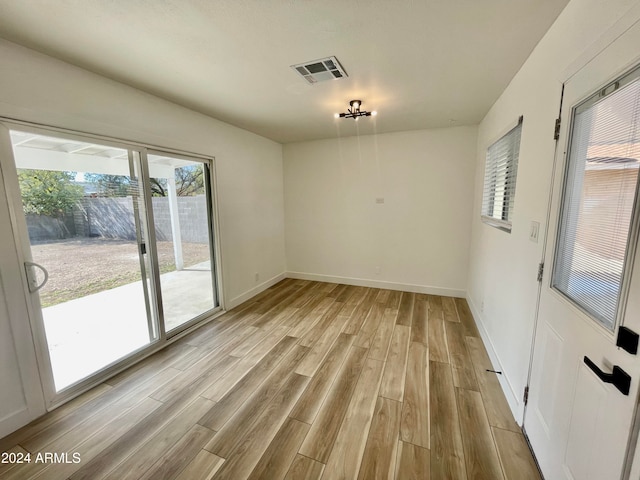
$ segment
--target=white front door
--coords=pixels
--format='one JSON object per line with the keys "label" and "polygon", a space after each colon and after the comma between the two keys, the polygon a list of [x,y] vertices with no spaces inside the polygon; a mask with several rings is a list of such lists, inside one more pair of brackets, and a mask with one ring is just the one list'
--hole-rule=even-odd
{"label": "white front door", "polygon": [[637,66],[640,41],[640,27],[636,24],[565,83],[564,104],[548,236],[543,283],[541,291],[528,403],[525,415],[524,426],[546,480],[574,479],[615,480],[626,477],[628,447],[633,458],[634,444],[629,446],[637,403],[640,374],[640,356],[615,346],[623,326],[640,334],[640,254],[637,242],[639,205],[638,192],[638,168],[640,164],[640,70]]}

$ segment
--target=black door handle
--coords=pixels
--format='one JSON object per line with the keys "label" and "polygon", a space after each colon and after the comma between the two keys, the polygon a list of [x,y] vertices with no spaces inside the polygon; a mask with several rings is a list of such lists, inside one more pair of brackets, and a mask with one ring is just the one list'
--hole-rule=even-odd
{"label": "black door handle", "polygon": [[597,365],[586,356],[584,358],[584,362],[604,383],[612,383],[619,391],[625,395],[629,395],[631,381],[631,377],[621,368],[618,366],[613,366],[613,370],[612,373],[606,373],[600,369]]}

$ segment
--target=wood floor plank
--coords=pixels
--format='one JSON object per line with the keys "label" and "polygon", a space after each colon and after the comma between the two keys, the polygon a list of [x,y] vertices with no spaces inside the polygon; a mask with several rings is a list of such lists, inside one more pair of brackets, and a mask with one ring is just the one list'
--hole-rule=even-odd
{"label": "wood floor plank", "polygon": [[470,309],[467,302],[464,298],[456,298],[455,300],[456,308],[460,322],[465,326],[464,336],[480,337],[480,335]]}
{"label": "wood floor plank", "polygon": [[[98,398],[113,388],[111,385],[101,384],[82,395],[59,407],[46,415],[39,418],[0,440],[0,451],[6,451],[27,439],[31,438],[70,414],[83,415],[83,412],[90,413],[92,409],[93,405],[99,405],[103,402]],[[79,412],[76,412],[84,406],[84,410]]]}
{"label": "wood floor plank", "polygon": [[433,295],[428,295],[429,314],[429,318],[440,319],[444,319],[444,312],[443,301],[444,297]]}
{"label": "wood floor plank", "polygon": [[[308,315],[312,313],[317,313],[316,310],[323,301],[330,301],[331,299],[325,293],[312,291],[308,299],[300,306],[292,305],[298,308],[297,312],[289,318],[288,324],[291,326],[295,326]],[[301,299],[302,302],[305,299]]]}
{"label": "wood floor plank", "polygon": [[191,384],[183,390],[182,394],[173,400],[164,404],[135,425],[122,436],[119,441],[112,444],[89,462],[82,462],[81,467],[70,478],[74,480],[93,480],[103,473],[111,470],[131,453],[132,446],[138,446],[142,445],[198,397],[203,392],[207,385],[207,377],[203,376],[199,378],[194,378]]}
{"label": "wood floor plank", "polygon": [[48,480],[64,480],[74,474],[85,463],[90,461],[115,442],[138,423],[142,421],[163,404],[147,397],[134,407],[115,418],[96,431],[89,438],[77,438],[81,443],[66,451],[68,454],[79,453],[81,458],[81,463],[77,464],[72,463],[58,464],[44,464],[44,468],[30,471],[28,475],[24,475],[20,479],[29,478]]}
{"label": "wood floor plank", "polygon": [[430,464],[432,479],[453,479],[467,480],[463,446],[452,373],[449,365],[436,362],[429,362],[430,376],[431,455]]}
{"label": "wood floor plank", "polygon": [[316,372],[324,360],[343,329],[348,318],[346,317],[336,316],[334,321],[329,324],[302,361],[298,365],[296,369],[296,373],[310,377],[314,376]]}
{"label": "wood floor plank", "polygon": [[415,297],[411,323],[411,342],[421,343],[428,346],[428,333],[429,309],[429,304],[426,295],[420,295],[416,294]]}
{"label": "wood floor plank", "polygon": [[253,370],[257,365],[260,370],[268,370],[280,360],[280,357],[290,350],[296,344],[297,340],[291,337],[280,335],[287,332],[278,328],[265,339],[263,343],[255,348],[219,378],[209,386],[203,394],[204,397],[215,401],[219,401],[239,382]]}
{"label": "wood floor plank", "polygon": [[375,408],[377,395],[383,373],[384,363],[373,359],[367,359],[353,394],[331,452],[328,458],[323,476],[330,479],[347,478],[356,478],[360,467],[366,444],[367,438],[366,433],[369,431]]}
{"label": "wood floor plank", "polygon": [[355,338],[353,335],[347,335],[343,333],[338,338],[332,347],[324,361],[310,382],[305,391],[291,413],[291,417],[310,424],[314,421],[319,410],[324,401],[329,390],[349,352]]}
{"label": "wood floor plank", "polygon": [[323,473],[325,465],[302,455],[298,454],[295,458],[284,480],[319,480]]}
{"label": "wood floor plank", "polygon": [[465,340],[476,371],[476,377],[478,381],[479,389],[483,399],[489,423],[492,426],[518,433],[522,432],[521,431],[514,418],[501,387],[496,373],[486,370],[488,369],[492,370],[493,367],[484,347],[481,339],[477,337],[466,337]]}
{"label": "wood floor plank", "polygon": [[345,327],[344,332],[353,335],[357,335],[361,328],[371,309],[377,295],[377,289],[367,289],[364,297],[357,306],[350,317],[349,321]]}
{"label": "wood floor plank", "polygon": [[461,431],[463,442],[467,476],[471,478],[497,480],[504,479],[500,462],[491,431],[485,412],[482,398],[479,392],[461,389],[456,390]]}
{"label": "wood floor plank", "polygon": [[268,312],[273,308],[287,303],[282,301],[294,295],[299,289],[299,287],[291,286],[286,286],[276,290],[273,294],[268,297],[263,301],[261,301],[255,309],[255,312],[259,313],[263,315]]}
{"label": "wood floor plank", "polygon": [[[79,443],[93,435],[105,425],[112,421],[120,415],[135,407],[146,398],[156,385],[151,382],[146,382],[140,386],[140,388],[117,400],[95,414],[89,417],[83,422],[77,425],[72,429],[52,441],[48,441],[50,436],[36,436],[30,442],[26,443],[27,448],[32,448],[31,452],[52,451],[72,451]],[[173,379],[179,371],[171,368],[163,371],[155,378],[160,382]]]}
{"label": "wood floor plank", "polygon": [[445,328],[447,340],[455,387],[478,391],[479,389],[475,373],[475,369],[468,351],[466,345],[464,333],[464,326],[460,323],[445,322]]}
{"label": "wood floor plank", "polygon": [[200,450],[194,458],[174,480],[210,480],[213,478],[224,462],[225,460],[205,450]]}
{"label": "wood floor plank", "polygon": [[327,296],[332,298],[337,299],[337,297],[341,296],[344,291],[348,288],[348,286],[344,284],[338,284],[332,291],[327,294]]}
{"label": "wood floor plank", "polygon": [[502,465],[506,480],[541,480],[541,478],[536,465],[523,434],[492,427],[492,432],[495,439],[500,460]]}
{"label": "wood floor plank", "polygon": [[375,302],[378,303],[386,304],[387,300],[388,302],[389,295],[391,291],[382,289],[378,291],[378,294],[375,299]]}
{"label": "wood floor plank", "polygon": [[385,305],[387,309],[388,308],[398,310],[399,308],[402,293],[403,292],[395,290],[391,290],[389,295],[387,301]]}
{"label": "wood floor plank", "polygon": [[428,349],[424,344],[413,342],[409,346],[406,381],[400,428],[400,439],[407,442],[426,448],[430,448],[429,396],[429,380]]}
{"label": "wood floor plank", "polygon": [[161,371],[155,377],[156,383],[151,378],[136,387],[132,385],[123,390],[123,395],[111,397],[110,394],[125,386],[123,384],[108,393],[110,398],[108,403],[99,405],[91,413],[87,412],[82,415],[73,414],[69,415],[59,422],[40,432],[26,441],[21,442],[21,446],[31,452],[43,451],[51,446],[56,446],[64,449],[68,444],[68,439],[75,440],[79,431],[81,436],[86,432],[92,432],[107,419],[112,417],[119,411],[125,411],[138,403],[152,392],[158,385],[162,385],[171,380],[181,372],[177,369],[170,368]]}
{"label": "wood floor plank", "polygon": [[196,424],[191,427],[184,436],[180,439],[159,458],[142,476],[138,477],[141,480],[169,479],[176,476],[195,458],[197,454],[216,432]]}
{"label": "wood floor plank", "polygon": [[301,338],[304,336],[314,328],[322,318],[323,314],[311,312],[304,317],[300,319],[298,323],[293,325],[286,335],[297,338]]}
{"label": "wood floor plank", "polygon": [[284,423],[250,475],[248,480],[257,480],[261,479],[280,480],[284,479],[310,427],[310,425],[291,418],[287,418]]}
{"label": "wood floor plank", "polygon": [[376,332],[382,320],[385,311],[384,306],[378,303],[374,303],[361,328],[353,345],[363,348],[370,348],[372,342]]}
{"label": "wood floor plank", "polygon": [[358,476],[359,480],[384,479],[393,478],[395,469],[402,404],[382,397],[378,397],[365,449]]}
{"label": "wood floor plank", "polygon": [[349,285],[346,285],[342,292],[340,292],[340,294],[335,297],[338,302],[344,303],[348,302],[351,297],[356,293],[356,289],[357,287]]}
{"label": "wood floor plank", "polygon": [[272,333],[273,329],[266,329],[253,326],[247,328],[247,334],[237,346],[228,352],[229,357],[230,356],[241,358],[245,356]]}
{"label": "wood floor plank", "polygon": [[343,305],[343,304],[334,301],[330,308],[324,313],[322,317],[316,325],[298,340],[300,345],[306,347],[312,347],[323,335],[330,326],[335,322],[339,312]]}
{"label": "wood floor plank", "polygon": [[236,480],[248,477],[286,420],[289,412],[298,399],[308,382],[310,378],[292,373],[287,382],[274,398],[269,402],[264,410],[242,441],[231,453],[214,478],[220,480]]}
{"label": "wood floor plank", "polygon": [[211,355],[206,357],[188,370],[188,374],[181,374],[176,376],[149,395],[150,397],[163,402],[169,401],[179,395],[191,383],[192,379],[204,375],[208,376],[213,380],[220,377],[234,365],[238,361],[235,357],[225,356]]}
{"label": "wood floor plank", "polygon": [[299,452],[322,463],[326,463],[343,420],[353,392],[366,360],[367,350],[357,347],[352,347],[342,367],[314,421]]}
{"label": "wood floor plank", "polygon": [[398,445],[397,462],[395,476],[395,480],[428,480],[431,478],[430,473],[430,451],[421,447],[412,444],[399,441]]}
{"label": "wood floor plank", "polygon": [[397,310],[386,308],[383,317],[372,341],[369,353],[369,357],[377,360],[386,361],[394,330],[397,314]]}
{"label": "wood floor plank", "polygon": [[[16,463],[6,462],[8,463],[0,463],[0,478],[10,470],[17,467],[22,464]],[[19,445],[16,445],[1,452],[5,453],[12,454],[24,455],[29,453],[24,448]]]}
{"label": "wood floor plank", "polygon": [[445,330],[445,320],[441,318],[430,318],[429,319],[428,331],[429,341],[429,358],[431,361],[435,361],[443,363],[450,363],[448,345]]}
{"label": "wood floor plank", "polygon": [[396,321],[398,325],[411,326],[412,317],[413,313],[414,303],[415,294],[407,292],[403,292],[400,300],[398,316]]}
{"label": "wood floor plank", "polygon": [[442,297],[442,301],[443,315],[445,321],[460,323],[460,320],[457,313],[455,301],[454,297]]}
{"label": "wood floor plank", "polygon": [[[171,419],[148,440],[137,449],[129,447],[130,455],[114,469],[102,478],[109,480],[139,480],[145,472],[155,464],[159,457],[161,457],[192,428],[200,417],[213,405],[212,401],[198,396],[193,402]],[[199,431],[198,440],[200,441],[214,433],[209,431],[207,435],[203,435],[204,429]],[[203,445],[198,445],[198,449]]]}
{"label": "wood floor plank", "polygon": [[287,302],[289,306],[299,309],[308,304],[311,300],[316,298],[320,299],[324,298],[324,294],[320,294],[318,290],[321,284],[317,282],[309,282],[309,286],[305,290],[300,296]]}
{"label": "wood floor plank", "polygon": [[358,305],[362,303],[372,289],[367,287],[356,286],[354,288],[354,292],[349,298],[346,303],[352,305]]}
{"label": "wood floor plank", "polygon": [[380,390],[380,395],[389,399],[402,402],[404,398],[404,393],[407,361],[408,357],[410,334],[410,327],[399,325],[396,324],[393,333]]}
{"label": "wood floor plank", "polygon": [[[307,348],[296,345],[273,370],[255,392],[241,403],[229,419],[211,413],[219,411],[216,407],[212,408],[205,418],[210,419],[206,426],[218,432],[212,441],[207,444],[206,449],[228,460],[229,453],[240,444],[251,429],[254,422],[264,410],[267,403],[276,396],[283,386],[289,382],[290,374],[307,352]],[[226,414],[231,409],[221,412]],[[200,424],[204,423],[201,419]]]}
{"label": "wood floor plank", "polygon": [[255,327],[265,329],[269,329],[278,325],[284,325],[288,326],[288,319],[295,315],[298,311],[298,309],[290,306],[278,306],[271,310],[257,319],[251,325]]}

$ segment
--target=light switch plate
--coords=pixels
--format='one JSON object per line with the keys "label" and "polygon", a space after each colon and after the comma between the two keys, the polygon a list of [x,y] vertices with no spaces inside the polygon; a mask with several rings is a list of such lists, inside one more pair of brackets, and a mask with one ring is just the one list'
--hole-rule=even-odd
{"label": "light switch plate", "polygon": [[540,223],[536,221],[532,221],[531,224],[530,229],[530,233],[529,237],[530,241],[537,243],[538,243],[538,239],[539,233]]}

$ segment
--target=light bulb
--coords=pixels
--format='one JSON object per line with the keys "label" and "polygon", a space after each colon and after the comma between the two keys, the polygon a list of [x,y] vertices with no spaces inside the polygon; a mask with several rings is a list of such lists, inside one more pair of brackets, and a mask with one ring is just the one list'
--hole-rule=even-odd
{"label": "light bulb", "polygon": [[377,115],[377,111],[372,111],[371,114],[372,116],[376,116]]}
{"label": "light bulb", "polygon": [[334,115],[334,119],[335,117],[336,119],[340,117],[339,113],[335,113]]}

